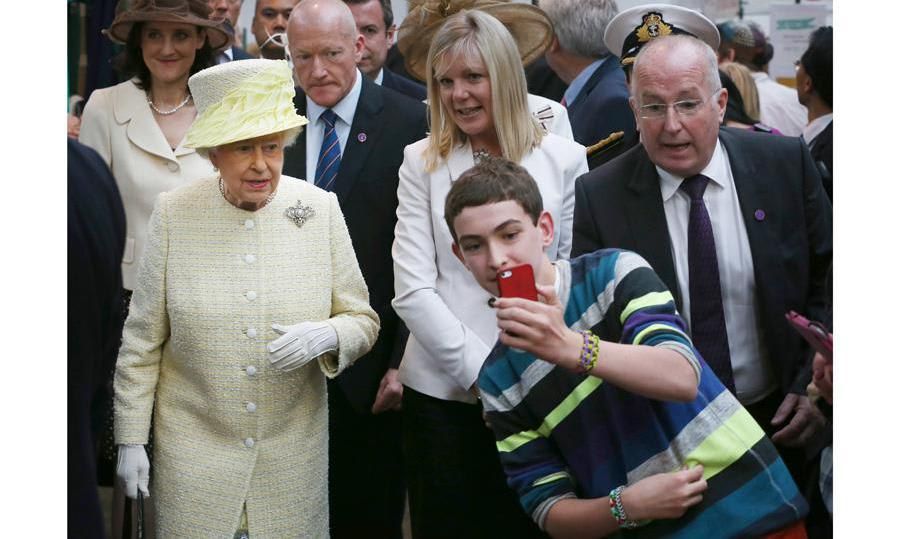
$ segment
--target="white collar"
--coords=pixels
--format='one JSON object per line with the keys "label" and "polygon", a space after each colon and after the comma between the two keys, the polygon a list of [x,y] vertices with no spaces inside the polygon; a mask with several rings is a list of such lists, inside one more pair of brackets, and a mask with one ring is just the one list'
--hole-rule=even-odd
{"label": "white collar", "polygon": [[832,122],[833,113],[829,113],[821,116],[810,122],[803,130],[802,135],[806,143],[809,144]]}
{"label": "white collar", "polygon": [[[710,161],[700,173],[709,178],[714,183],[724,188],[727,184],[728,174],[727,170],[728,164],[724,150],[719,139],[716,142],[716,146]],[[660,185],[662,198],[663,202],[667,202],[678,190],[684,179],[669,172],[656,165],[655,167],[660,178]]]}
{"label": "white collar", "polygon": [[[359,99],[361,94],[362,80],[363,75],[357,68],[355,82],[350,90],[336,105],[331,108],[340,119],[346,124],[351,126]],[[311,124],[315,124],[321,115],[326,109],[313,101],[308,95],[306,95],[307,107],[307,117]]]}

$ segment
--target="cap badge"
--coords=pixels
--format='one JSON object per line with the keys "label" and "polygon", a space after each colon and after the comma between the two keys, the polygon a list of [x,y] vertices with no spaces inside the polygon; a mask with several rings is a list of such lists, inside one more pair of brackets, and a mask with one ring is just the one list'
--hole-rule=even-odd
{"label": "cap badge", "polygon": [[664,21],[661,14],[656,12],[650,12],[643,16],[643,25],[636,30],[636,34],[639,42],[646,42],[652,39],[663,36],[669,35],[673,32],[671,26]]}

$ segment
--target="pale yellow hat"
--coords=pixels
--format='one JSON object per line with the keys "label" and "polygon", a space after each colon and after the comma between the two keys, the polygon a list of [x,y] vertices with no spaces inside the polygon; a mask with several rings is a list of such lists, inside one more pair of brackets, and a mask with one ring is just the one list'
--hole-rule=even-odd
{"label": "pale yellow hat", "polygon": [[297,114],[294,104],[295,90],[291,70],[285,60],[250,59],[224,63],[203,70],[190,77],[188,83],[199,115],[186,135],[185,146],[193,148],[209,148],[301,127],[309,122],[304,116]]}

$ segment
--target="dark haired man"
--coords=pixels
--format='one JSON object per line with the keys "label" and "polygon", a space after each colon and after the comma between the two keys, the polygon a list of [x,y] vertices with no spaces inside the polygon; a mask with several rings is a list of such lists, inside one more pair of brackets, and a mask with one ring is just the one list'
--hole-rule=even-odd
{"label": "dark haired man", "polygon": [[811,34],[808,48],[802,55],[796,66],[796,82],[799,102],[808,109],[808,124],[803,130],[802,135],[808,145],[812,156],[821,171],[827,193],[832,201],[833,143],[833,27],[820,27]]}
{"label": "dark haired man", "polygon": [[362,58],[358,65],[359,69],[368,77],[378,84],[395,90],[408,96],[421,101],[426,100],[426,90],[424,86],[384,67],[388,52],[394,40],[396,29],[390,0],[344,0],[352,12],[359,32],[363,37],[365,41]]}

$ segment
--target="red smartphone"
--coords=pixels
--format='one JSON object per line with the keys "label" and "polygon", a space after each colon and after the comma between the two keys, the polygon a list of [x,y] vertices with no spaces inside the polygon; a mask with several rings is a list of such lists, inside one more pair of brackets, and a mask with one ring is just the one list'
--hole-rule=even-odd
{"label": "red smartphone", "polygon": [[500,294],[501,297],[515,297],[538,301],[538,295],[535,283],[533,268],[530,265],[526,264],[502,270],[497,273],[497,281]]}

